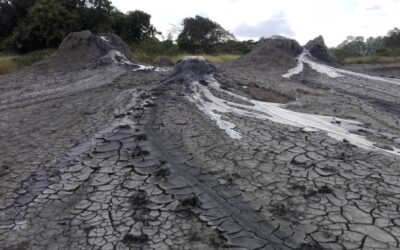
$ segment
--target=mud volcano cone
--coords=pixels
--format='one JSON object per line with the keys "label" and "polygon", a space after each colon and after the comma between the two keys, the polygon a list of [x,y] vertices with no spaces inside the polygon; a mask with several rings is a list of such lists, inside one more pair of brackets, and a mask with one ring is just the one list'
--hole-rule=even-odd
{"label": "mud volcano cone", "polygon": [[284,37],[278,36],[268,38],[261,38],[254,49],[252,51],[236,60],[233,64],[242,64],[251,65],[257,67],[258,65],[274,67],[286,67],[294,65],[296,61],[295,57],[302,52],[302,48],[297,41]]}
{"label": "mud volcano cone", "polygon": [[330,52],[327,46],[326,45],[324,40],[322,36],[318,36],[318,37],[308,42],[304,47],[307,51],[308,50],[311,55],[312,56],[316,59],[322,62],[332,65],[337,65],[337,63],[334,57]]}
{"label": "mud volcano cone", "polygon": [[86,67],[96,67],[104,65],[109,65],[114,63],[118,64],[130,64],[136,61],[133,56],[128,45],[125,44],[120,37],[114,34],[110,34],[98,35],[94,34],[89,31],[83,31],[79,32],[70,33],[62,42],[54,55],[47,60],[37,65],[38,67],[50,69],[61,69],[64,71],[74,70]]}
{"label": "mud volcano cone", "polygon": [[199,56],[190,56],[184,58],[177,63],[171,76],[176,79],[185,80],[191,79],[194,80],[201,80],[206,76],[217,72],[217,68],[211,63],[204,58]]}

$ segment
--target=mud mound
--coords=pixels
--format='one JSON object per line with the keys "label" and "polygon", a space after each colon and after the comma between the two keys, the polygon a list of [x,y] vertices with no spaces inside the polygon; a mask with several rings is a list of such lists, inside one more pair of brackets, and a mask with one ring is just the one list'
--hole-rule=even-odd
{"label": "mud mound", "polygon": [[35,66],[44,68],[48,67],[53,69],[56,68],[62,68],[65,70],[72,70],[85,67],[94,67],[102,65],[109,65],[114,63],[125,64],[131,64],[136,61],[133,56],[128,46],[117,35],[113,34],[98,35],[94,34],[89,31],[78,32],[70,33],[63,41],[54,55],[47,60]]}
{"label": "mud mound", "polygon": [[217,72],[217,70],[215,66],[204,58],[202,57],[185,57],[185,58],[181,60],[177,63],[173,72],[171,76],[176,79],[179,79],[184,80],[189,78],[197,80],[200,80],[204,78],[204,76]]}
{"label": "mud mound", "polygon": [[322,36],[318,36],[318,37],[310,41],[306,44],[304,48],[308,50],[313,57],[321,61],[332,65],[337,65],[336,61],[333,56],[330,52],[326,45]]}
{"label": "mud mound", "polygon": [[302,48],[297,41],[287,38],[279,36],[275,36],[270,38],[261,38],[257,45],[252,51],[236,60],[234,63],[239,64],[264,65],[266,64],[270,66],[286,67],[289,65],[294,65],[296,62],[295,57],[302,52]]}

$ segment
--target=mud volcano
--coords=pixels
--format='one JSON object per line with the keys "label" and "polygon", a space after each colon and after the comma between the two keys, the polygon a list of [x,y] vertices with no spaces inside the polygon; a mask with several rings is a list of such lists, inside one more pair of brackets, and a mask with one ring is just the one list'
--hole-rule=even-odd
{"label": "mud volcano", "polygon": [[193,56],[189,56],[191,57],[186,57],[181,60],[177,63],[171,76],[177,79],[186,80],[190,78],[194,79],[199,80],[203,79],[205,75],[209,74],[216,73],[217,70],[215,66],[204,58],[203,57]]}
{"label": "mud volcano", "polygon": [[136,61],[133,56],[128,45],[125,44],[120,37],[114,34],[110,34],[98,35],[94,34],[89,31],[83,31],[71,33],[63,40],[55,54],[47,60],[38,64],[37,66],[44,69],[50,68],[55,69],[61,69],[65,71],[79,69],[87,67],[94,67],[108,65],[115,63],[116,64],[131,64]]}
{"label": "mud volcano", "polygon": [[275,67],[287,67],[287,65],[294,65],[296,61],[295,58],[302,52],[302,48],[298,42],[292,39],[287,38],[279,36],[268,38],[261,38],[257,45],[252,51],[238,59],[235,63],[242,64],[261,65]]}
{"label": "mud volcano", "polygon": [[330,52],[327,46],[326,45],[324,40],[322,36],[318,36],[318,37],[308,42],[304,47],[304,48],[310,52],[311,56],[312,56],[322,62],[332,65],[337,65],[336,61],[334,57]]}

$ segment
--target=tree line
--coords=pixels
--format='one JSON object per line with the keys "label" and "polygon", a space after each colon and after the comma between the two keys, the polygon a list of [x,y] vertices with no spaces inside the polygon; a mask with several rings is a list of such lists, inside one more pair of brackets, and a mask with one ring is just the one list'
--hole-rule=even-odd
{"label": "tree line", "polygon": [[332,51],[339,61],[342,61],[347,58],[354,57],[377,56],[400,56],[400,29],[395,28],[391,30],[384,36],[373,37],[365,38],[362,36],[349,36],[340,44],[334,48],[332,48]]}
{"label": "tree line", "polygon": [[183,28],[175,42],[170,34],[164,41],[159,39],[161,34],[151,23],[151,15],[139,10],[123,13],[114,7],[110,0],[0,0],[0,50],[14,51],[21,53],[48,48],[56,48],[68,33],[83,30],[89,30],[95,33],[105,33],[112,32],[117,34],[128,44],[154,48],[160,50],[180,51],[194,53],[245,53],[251,50],[256,43],[252,40],[241,42],[217,23],[209,19],[200,16],[185,18],[183,22]]}

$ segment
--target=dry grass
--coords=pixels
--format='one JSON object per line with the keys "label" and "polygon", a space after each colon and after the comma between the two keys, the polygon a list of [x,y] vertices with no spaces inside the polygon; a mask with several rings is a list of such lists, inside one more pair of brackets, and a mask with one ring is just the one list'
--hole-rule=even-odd
{"label": "dry grass", "polygon": [[16,62],[15,61],[15,56],[12,56],[7,55],[3,56],[0,56],[0,75],[11,73],[15,71],[19,68]]}
{"label": "dry grass", "polygon": [[[11,73],[23,67],[28,66],[36,62],[44,59],[48,57],[55,50],[41,50],[22,55],[0,55],[0,75],[4,74]],[[208,60],[213,63],[219,63],[234,60],[241,56],[239,55],[230,54],[210,55],[203,54],[199,55],[204,57]],[[139,61],[149,63],[153,63],[160,56],[152,56],[145,53],[135,53],[135,55]],[[191,56],[188,54],[178,54],[180,55],[167,56],[163,56],[170,60],[174,64],[181,59],[186,56]]]}
{"label": "dry grass", "polygon": [[0,75],[5,74],[11,73],[15,71],[24,67],[29,66],[48,57],[49,56],[55,51],[51,49],[46,49],[44,50],[40,50],[21,55],[15,54],[14,55],[0,54]]}
{"label": "dry grass", "polygon": [[381,63],[400,63],[400,57],[396,57],[376,56],[367,56],[365,57],[353,57],[344,59],[343,62],[346,64],[362,64]]}

